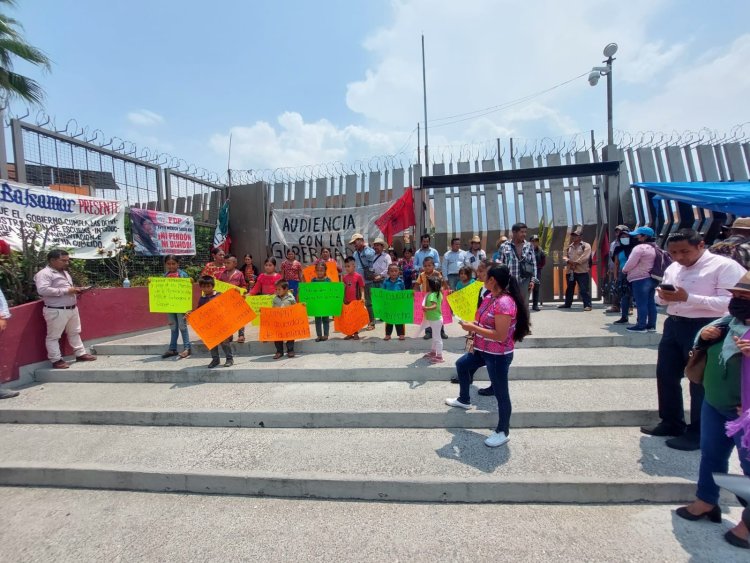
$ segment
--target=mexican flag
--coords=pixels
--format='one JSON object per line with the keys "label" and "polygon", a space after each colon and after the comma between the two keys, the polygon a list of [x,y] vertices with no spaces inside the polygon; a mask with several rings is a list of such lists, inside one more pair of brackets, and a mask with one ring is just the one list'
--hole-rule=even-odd
{"label": "mexican flag", "polygon": [[229,209],[230,201],[228,198],[222,206],[219,212],[213,241],[213,247],[222,249],[224,252],[228,252],[231,244],[231,239],[228,234],[229,230]]}

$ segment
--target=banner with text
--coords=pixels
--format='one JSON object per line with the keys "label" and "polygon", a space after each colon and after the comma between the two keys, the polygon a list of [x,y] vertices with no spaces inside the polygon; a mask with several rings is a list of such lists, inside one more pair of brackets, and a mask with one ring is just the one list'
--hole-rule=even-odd
{"label": "banner with text", "polygon": [[135,254],[143,256],[189,255],[196,255],[195,236],[195,223],[192,217],[150,210],[135,208],[130,208],[131,225]]}
{"label": "banner with text", "polygon": [[382,320],[387,323],[396,325],[401,324],[410,324],[414,322],[414,293],[412,290],[398,291],[391,291],[383,289],[373,288],[371,294],[374,316]]}
{"label": "banner with text", "polygon": [[274,209],[272,215],[271,242],[271,255],[280,260],[286,258],[286,252],[290,249],[295,252],[299,261],[303,263],[310,263],[318,257],[322,248],[330,248],[333,258],[339,261],[351,253],[349,242],[353,234],[361,233],[369,244],[377,237],[382,235],[374,222],[387,211],[391,204],[385,203],[352,208]]}
{"label": "banner with text", "polygon": [[179,278],[153,277],[149,279],[148,289],[149,297],[149,310],[153,313],[185,313],[192,310],[193,298],[193,283],[191,278]]}
{"label": "banner with text", "polygon": [[65,248],[74,258],[91,259],[106,257],[106,252],[115,252],[117,245],[114,239],[125,242],[124,216],[125,212],[125,202],[102,199],[32,187],[5,181],[0,186],[0,238],[8,242],[13,249],[21,251],[24,232],[40,228],[39,241],[46,239],[46,248]]}

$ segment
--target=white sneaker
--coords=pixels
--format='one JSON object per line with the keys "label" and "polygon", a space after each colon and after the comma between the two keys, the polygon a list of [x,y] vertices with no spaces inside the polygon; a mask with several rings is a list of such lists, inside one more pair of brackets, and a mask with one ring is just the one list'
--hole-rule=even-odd
{"label": "white sneaker", "polygon": [[503,445],[507,443],[510,438],[505,433],[501,432],[493,432],[484,442],[486,446],[491,447],[498,447]]}
{"label": "white sneaker", "polygon": [[467,404],[460,401],[456,398],[445,398],[445,404],[452,407],[456,407],[468,410],[474,407],[471,403]]}

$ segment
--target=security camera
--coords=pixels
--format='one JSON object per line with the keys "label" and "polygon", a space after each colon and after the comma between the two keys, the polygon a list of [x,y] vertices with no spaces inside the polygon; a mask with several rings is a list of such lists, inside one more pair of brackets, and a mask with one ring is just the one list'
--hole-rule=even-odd
{"label": "security camera", "polygon": [[597,71],[591,71],[588,77],[588,81],[591,86],[595,86],[597,85],[600,78],[600,73]]}

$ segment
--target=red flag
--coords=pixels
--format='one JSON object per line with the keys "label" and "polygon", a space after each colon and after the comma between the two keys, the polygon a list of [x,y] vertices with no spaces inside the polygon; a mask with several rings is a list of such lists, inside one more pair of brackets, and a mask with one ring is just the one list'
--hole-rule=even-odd
{"label": "red flag", "polygon": [[382,216],[375,221],[375,223],[384,235],[390,245],[395,234],[402,232],[408,228],[416,225],[416,221],[414,211],[414,204],[413,187],[409,187],[399,199],[394,202]]}

